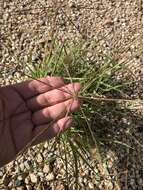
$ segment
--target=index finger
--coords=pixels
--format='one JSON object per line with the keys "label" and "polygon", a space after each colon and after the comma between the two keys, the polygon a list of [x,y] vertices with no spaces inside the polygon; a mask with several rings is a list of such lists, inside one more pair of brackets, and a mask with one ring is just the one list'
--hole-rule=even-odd
{"label": "index finger", "polygon": [[47,77],[45,78],[38,79],[36,80],[26,81],[22,83],[16,84],[13,86],[18,93],[25,99],[28,99],[42,93],[46,92],[50,90],[64,86],[65,84],[62,78],[58,77]]}
{"label": "index finger", "polygon": [[80,89],[80,85],[79,83],[75,83],[73,84],[69,84],[64,86],[60,88],[57,88],[53,90],[51,90],[47,92],[46,92],[34,97],[27,100],[27,106],[28,106],[30,110],[35,111],[39,109],[43,109],[41,108],[52,106],[59,103],[67,100],[71,98],[72,98],[74,93],[78,93]]}

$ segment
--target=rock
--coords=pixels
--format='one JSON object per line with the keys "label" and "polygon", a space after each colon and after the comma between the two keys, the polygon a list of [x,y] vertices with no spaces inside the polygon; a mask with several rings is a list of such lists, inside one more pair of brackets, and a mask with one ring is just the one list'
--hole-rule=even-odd
{"label": "rock", "polygon": [[48,148],[48,144],[47,140],[44,144],[44,148],[47,149]]}
{"label": "rock", "polygon": [[29,174],[32,184],[33,183],[37,183],[38,181],[38,180],[37,176],[33,173]]}
{"label": "rock", "polygon": [[36,174],[40,177],[44,177],[44,173],[43,172],[39,172]]}
{"label": "rock", "polygon": [[43,161],[43,157],[42,154],[39,153],[37,156],[37,159],[36,159],[38,163],[41,163]]}
{"label": "rock", "polygon": [[88,183],[89,189],[94,189],[94,184],[93,184],[90,182]]}
{"label": "rock", "polygon": [[7,13],[3,15],[3,18],[6,22],[8,20],[9,16],[9,14]]}
{"label": "rock", "polygon": [[18,180],[20,179],[16,179],[15,184],[16,187],[19,187],[23,185],[23,180],[22,179]]}
{"label": "rock", "polygon": [[138,181],[139,186],[143,187],[143,179],[141,178],[139,178]]}
{"label": "rock", "polygon": [[69,2],[69,7],[72,8],[76,8],[76,6],[77,6],[75,2]]}
{"label": "rock", "polygon": [[47,157],[48,155],[48,151],[45,149],[42,154],[43,154],[44,157]]}
{"label": "rock", "polygon": [[20,175],[16,178],[20,181],[24,179],[23,178],[22,175]]}
{"label": "rock", "polygon": [[3,184],[6,186],[8,186],[9,183],[11,179],[7,176],[5,175],[7,174],[5,174],[2,179]]}
{"label": "rock", "polygon": [[11,180],[8,185],[9,188],[13,187],[13,182]]}
{"label": "rock", "polygon": [[32,189],[31,185],[26,185],[27,190],[32,190]]}
{"label": "rock", "polygon": [[19,186],[21,187],[17,187],[16,190],[25,190],[25,187],[23,186]]}
{"label": "rock", "polygon": [[49,173],[46,177],[47,181],[51,181],[54,180],[54,174],[53,173]]}
{"label": "rock", "polygon": [[33,52],[31,59],[32,57],[32,61],[37,61],[39,57],[39,55],[36,51],[34,54]]}
{"label": "rock", "polygon": [[1,170],[0,172],[0,177],[4,176],[3,175],[3,172]]}
{"label": "rock", "polygon": [[42,190],[42,189],[46,190],[44,186],[44,188],[40,186],[42,185],[40,184],[39,183],[36,189],[37,190]]}
{"label": "rock", "polygon": [[20,163],[19,167],[21,171],[24,171],[25,165],[24,167],[24,163]]}
{"label": "rock", "polygon": [[30,182],[30,177],[28,175],[25,179],[25,184],[29,184]]}
{"label": "rock", "polygon": [[45,163],[43,170],[43,172],[47,174],[48,172],[49,174],[50,169],[49,165],[46,165]]}
{"label": "rock", "polygon": [[24,164],[27,170],[30,170],[31,166],[31,161],[28,160],[24,162]]}
{"label": "rock", "polygon": [[130,185],[132,185],[132,187],[135,183],[135,179],[131,179],[130,181]]}

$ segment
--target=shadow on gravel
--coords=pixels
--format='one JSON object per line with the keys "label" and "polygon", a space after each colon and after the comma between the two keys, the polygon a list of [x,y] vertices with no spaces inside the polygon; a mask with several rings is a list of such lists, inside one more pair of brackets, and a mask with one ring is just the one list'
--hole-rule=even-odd
{"label": "shadow on gravel", "polygon": [[[141,111],[137,110],[123,109],[118,103],[111,103],[106,103],[101,106],[101,103],[98,108],[98,103],[96,106],[97,110],[95,114],[92,115],[92,121],[91,119],[92,126],[92,130],[95,131],[95,137],[98,143],[99,149],[103,159],[106,163],[108,171],[112,180],[118,180],[119,186],[123,189],[130,189],[134,183],[135,189],[142,189],[143,187],[143,129],[143,115]],[[108,161],[108,158],[109,152],[112,152],[114,162],[110,165],[111,156]],[[99,107],[99,112],[98,110]]]}

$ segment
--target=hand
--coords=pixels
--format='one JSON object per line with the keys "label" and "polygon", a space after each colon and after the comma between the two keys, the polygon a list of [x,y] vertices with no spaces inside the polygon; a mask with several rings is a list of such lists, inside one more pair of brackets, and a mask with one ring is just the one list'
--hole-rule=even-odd
{"label": "hand", "polygon": [[[72,125],[72,118],[67,114],[75,111],[79,108],[80,104],[78,100],[73,98],[72,94],[77,93],[80,89],[80,85],[76,83],[77,84],[70,84],[66,85],[61,78],[55,77],[49,77],[38,80],[40,81],[35,80],[29,81],[24,82],[19,84],[2,87],[0,89],[0,167],[14,159],[17,154],[30,142],[35,138],[31,145],[37,144],[54,137],[68,128]],[[43,130],[45,132],[38,136]]]}

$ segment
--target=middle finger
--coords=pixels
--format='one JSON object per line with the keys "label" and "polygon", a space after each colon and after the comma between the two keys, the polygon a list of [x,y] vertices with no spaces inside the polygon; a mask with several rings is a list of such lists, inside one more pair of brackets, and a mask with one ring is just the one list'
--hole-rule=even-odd
{"label": "middle finger", "polygon": [[34,112],[32,116],[32,120],[35,125],[39,125],[47,123],[51,121],[55,121],[64,117],[70,113],[75,111],[79,108],[80,104],[79,100],[71,99],[68,100],[63,102],[55,105],[53,106],[48,107],[38,111]]}

